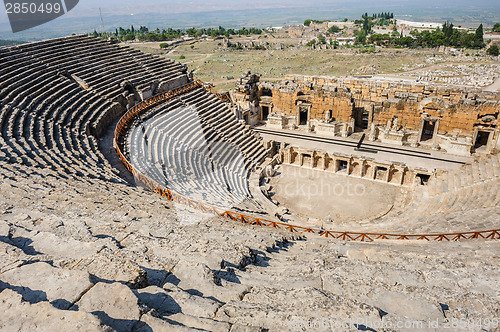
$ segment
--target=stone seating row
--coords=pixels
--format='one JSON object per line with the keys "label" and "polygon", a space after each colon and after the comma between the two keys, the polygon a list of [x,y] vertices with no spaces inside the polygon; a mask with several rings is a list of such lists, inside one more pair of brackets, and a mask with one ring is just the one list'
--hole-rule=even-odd
{"label": "stone seating row", "polygon": [[427,186],[417,188],[413,194],[412,203],[402,212],[398,214],[397,218],[410,221],[420,216],[438,216],[442,220],[461,220],[460,215],[466,212],[494,209],[500,206],[500,174],[499,169],[500,159],[500,155],[489,155],[464,166],[457,170],[452,170],[440,172],[433,178]]}
{"label": "stone seating row", "polygon": [[[142,173],[159,183],[182,195],[194,199],[200,197],[203,202],[218,206],[236,205],[241,204],[251,210],[257,210],[263,207],[251,197],[248,185],[248,176],[256,162],[242,152],[249,151],[247,144],[254,146],[259,143],[254,136],[246,133],[230,112],[225,114],[226,127],[210,126],[216,119],[205,119],[200,115],[201,111],[211,108],[213,112],[221,112],[223,104],[218,99],[214,100],[204,89],[195,89],[148,111],[135,122],[126,139],[126,153],[134,166]],[[229,132],[229,127],[239,129],[239,131]],[[234,139],[233,135],[244,137]]]}
{"label": "stone seating row", "polygon": [[242,124],[235,120],[234,116],[224,103],[212,94],[201,88],[192,91],[185,96],[180,97],[184,103],[195,107],[201,121],[211,127],[215,132],[220,133],[222,137],[240,146],[242,153],[256,164],[260,162],[267,153],[260,141],[255,138],[250,130],[247,130]]}
{"label": "stone seating row", "polygon": [[87,36],[75,36],[71,38],[64,38],[16,46],[11,48],[11,52],[0,54],[5,58],[0,74],[3,80],[14,81],[20,86],[25,86],[25,82],[31,81],[35,77],[32,70],[26,70],[35,67],[42,71],[48,71],[49,76],[56,72],[63,75],[75,75],[86,82],[89,88],[94,89],[103,96],[115,98],[123,92],[122,81],[136,82],[141,86],[147,86],[149,81],[159,84],[185,75],[187,69],[184,65],[159,57],[146,54],[128,47],[123,47],[110,42]]}
{"label": "stone seating row", "polygon": [[[16,106],[12,107],[12,103],[1,108],[0,125],[2,136],[1,147],[5,155],[9,157],[13,162],[18,161],[26,165],[57,170],[63,177],[67,174],[84,175],[97,178],[105,176],[117,179],[106,160],[99,152],[95,138],[86,135],[84,122],[90,123],[92,113],[96,110],[87,103],[93,97],[86,92],[82,94],[81,89],[75,85],[70,89],[66,81],[65,88],[60,90],[61,96],[52,100],[61,104],[56,108],[57,103],[47,104],[47,99],[43,98],[46,94],[52,93],[51,89],[45,89],[41,86],[21,100],[17,100],[24,109]],[[24,100],[26,99],[32,100],[28,105]],[[62,96],[74,96],[69,98]]]}
{"label": "stone seating row", "polygon": [[[113,116],[120,112],[121,106],[113,101],[125,91],[123,81],[132,82],[138,86],[146,86],[174,79],[185,74],[185,66],[166,59],[146,54],[139,51],[87,36],[73,36],[3,48],[0,48],[0,158],[11,164],[19,163],[46,172],[54,172],[58,177],[93,182],[97,179],[115,182],[123,182],[100,151],[96,137],[102,133],[101,122],[110,123]],[[88,91],[71,75],[75,75],[89,85]]]}
{"label": "stone seating row", "polygon": [[134,164],[140,171],[161,184],[182,195],[195,199],[203,193],[209,192],[211,194],[203,201],[212,205],[227,206],[229,197],[232,202],[240,202],[249,197],[249,193],[244,172],[237,174],[232,171],[231,165],[222,165],[206,155],[177,139],[178,135],[172,133],[166,134],[162,131],[156,121],[156,126],[152,126],[146,123],[147,129],[142,133],[142,124],[134,129],[133,134],[129,135],[130,157]]}

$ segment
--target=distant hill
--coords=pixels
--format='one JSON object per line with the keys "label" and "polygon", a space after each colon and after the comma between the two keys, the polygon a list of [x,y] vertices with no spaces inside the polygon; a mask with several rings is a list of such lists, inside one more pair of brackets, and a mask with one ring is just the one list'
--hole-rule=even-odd
{"label": "distant hill", "polygon": [[188,1],[170,0],[166,6],[164,1],[156,0],[144,0],[140,2],[133,0],[83,0],[68,14],[46,24],[18,33],[12,33],[6,14],[0,10],[0,39],[8,39],[30,41],[60,37],[75,34],[109,31],[114,32],[117,27],[146,26],[151,30],[158,28],[204,28],[221,26],[229,28],[281,26],[293,24],[302,24],[305,19],[312,18],[319,20],[338,20],[359,18],[363,13],[393,12],[396,19],[423,22],[434,22],[443,23],[447,21],[453,22],[455,26],[476,28],[481,22],[485,27],[491,27],[495,23],[500,22],[500,0],[477,0],[473,2],[469,0],[422,0],[418,1],[408,0],[382,0],[378,1],[358,0],[347,1],[333,0],[311,0],[306,2],[299,0],[255,0],[250,2],[227,0],[192,0]]}
{"label": "distant hill", "polygon": [[9,46],[21,44],[23,43],[22,41],[10,40],[4,40],[0,39],[0,46]]}

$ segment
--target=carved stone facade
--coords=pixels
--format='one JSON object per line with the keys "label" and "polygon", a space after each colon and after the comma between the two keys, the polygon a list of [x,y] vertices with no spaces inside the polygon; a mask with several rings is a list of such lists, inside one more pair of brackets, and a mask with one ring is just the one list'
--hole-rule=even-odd
{"label": "carved stone facade", "polygon": [[264,123],[271,128],[304,130],[332,136],[347,136],[356,131],[365,131],[370,133],[370,139],[399,145],[420,146],[435,149],[443,149],[451,153],[465,155],[475,152],[490,153],[494,150],[500,148],[498,123],[500,110],[500,93],[485,92],[475,89],[432,84],[380,81],[368,79],[303,76],[286,76],[284,81],[278,84],[253,80],[252,89],[237,89],[238,101],[246,98],[247,104],[254,107],[255,117],[250,124]]}
{"label": "carved stone facade", "polygon": [[390,164],[377,162],[372,159],[368,158],[357,157],[305,149],[296,147],[289,146],[280,150],[280,158],[283,164],[287,164],[341,174],[357,177],[369,180],[378,181],[401,186],[411,186],[416,182],[420,183],[429,179],[432,174],[426,170],[412,169],[403,164],[394,163]]}

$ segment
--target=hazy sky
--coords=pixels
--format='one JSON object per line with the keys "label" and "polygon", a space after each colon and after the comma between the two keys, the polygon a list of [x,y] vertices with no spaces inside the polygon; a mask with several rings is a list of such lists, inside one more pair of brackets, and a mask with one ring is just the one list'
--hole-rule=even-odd
{"label": "hazy sky", "polygon": [[[145,25],[151,28],[161,27],[186,28],[187,24],[198,27],[222,25],[226,27],[280,25],[301,23],[305,18],[318,19],[341,19],[345,17],[352,19],[359,18],[363,12],[373,13],[389,11],[393,12],[397,18],[430,20],[434,22],[442,22],[449,20],[466,25],[474,26],[486,22],[491,25],[495,22],[500,22],[500,0],[341,0],[172,0],[166,1],[150,0],[80,0],[77,6],[67,14],[49,23],[15,34],[11,32],[4,6],[0,4],[0,39],[36,40],[75,33],[91,33],[94,29],[112,31],[118,26]],[[104,24],[104,30],[100,19],[99,8],[101,8]]]}
{"label": "hazy sky", "polygon": [[[460,7],[481,7],[488,11],[495,10],[500,10],[500,1],[496,0],[478,0],[474,1],[466,0],[421,0],[417,1],[413,0],[384,0],[380,1],[360,0],[351,1],[347,0],[239,0],[171,0],[167,1],[149,0],[144,0],[140,1],[134,0],[80,0],[78,4],[66,17],[77,17],[94,16],[99,15],[99,6],[104,15],[127,15],[143,13],[166,13],[199,12],[222,10],[257,9],[272,8],[303,7],[342,6],[350,7],[357,6],[362,11],[364,7],[380,7],[381,9],[395,6],[402,7],[406,5],[413,7],[418,6],[425,8],[437,7],[454,9]],[[0,22],[7,22],[7,16],[3,5],[0,16]]]}

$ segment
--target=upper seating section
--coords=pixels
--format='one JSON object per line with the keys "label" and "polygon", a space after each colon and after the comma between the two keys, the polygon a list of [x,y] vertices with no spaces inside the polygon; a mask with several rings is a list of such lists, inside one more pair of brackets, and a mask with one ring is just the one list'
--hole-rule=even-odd
{"label": "upper seating section", "polygon": [[59,178],[73,179],[95,183],[95,179],[117,182],[123,182],[99,150],[97,139],[112,121],[123,113],[126,105],[151,93],[164,89],[174,88],[187,82],[186,70],[183,65],[92,37],[82,36],[74,36],[8,47],[0,47],[0,160],[12,164],[21,164],[34,168],[40,169]]}
{"label": "upper seating section", "polygon": [[34,73],[54,74],[63,75],[89,89],[93,90],[107,99],[113,100],[126,91],[130,92],[130,88],[144,92],[146,96],[187,83],[186,66],[160,57],[146,54],[128,47],[120,46],[111,42],[88,36],[72,36],[62,38],[4,48],[0,50],[0,88],[7,86],[14,87],[21,86],[35,77]]}

